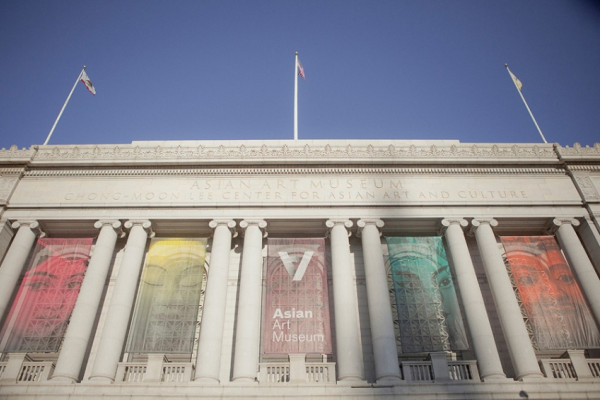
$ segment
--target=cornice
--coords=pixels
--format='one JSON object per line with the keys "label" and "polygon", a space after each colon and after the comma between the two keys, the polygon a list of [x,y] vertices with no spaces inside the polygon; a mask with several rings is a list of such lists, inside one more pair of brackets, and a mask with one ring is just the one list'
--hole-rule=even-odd
{"label": "cornice", "polygon": [[579,143],[575,143],[573,147],[556,145],[556,150],[559,156],[562,160],[569,161],[591,161],[600,162],[600,143],[595,143],[592,147],[588,146],[582,147]]}
{"label": "cornice", "polygon": [[284,166],[278,167],[250,167],[212,168],[208,167],[168,168],[112,168],[78,169],[72,168],[50,169],[33,169],[25,172],[26,177],[95,177],[160,176],[244,176],[267,175],[329,175],[370,174],[384,175],[389,174],[412,175],[557,175],[565,175],[566,171],[559,166],[553,167],[467,167],[397,167],[375,166],[357,167],[351,166],[325,167]]}
{"label": "cornice", "polygon": [[35,147],[32,147],[28,149],[20,149],[14,145],[8,149],[2,148],[0,151],[0,163],[8,162],[9,163],[26,163],[31,161],[37,151]]}
{"label": "cornice", "polygon": [[201,165],[253,163],[272,164],[330,164],[343,162],[345,164],[406,164],[417,163],[439,164],[460,162],[482,164],[515,163],[537,164],[558,162],[552,144],[479,144],[461,143],[457,141],[396,141],[334,140],[332,141],[221,141],[159,142],[138,142],[122,145],[95,145],[39,146],[31,162],[32,166],[43,165],[70,165],[91,163],[95,165],[164,165],[176,163],[178,165]]}

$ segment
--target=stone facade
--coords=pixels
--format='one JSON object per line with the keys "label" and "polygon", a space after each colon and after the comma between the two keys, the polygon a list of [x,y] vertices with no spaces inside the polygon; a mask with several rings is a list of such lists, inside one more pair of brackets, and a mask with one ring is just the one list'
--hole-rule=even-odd
{"label": "stone facade", "polygon": [[[597,327],[600,315],[600,145],[564,147],[550,144],[495,144],[443,141],[300,141],[236,141],[134,142],[128,145],[44,146],[0,151],[0,313],[4,325],[27,261],[38,238],[95,237],[86,274],[59,352],[3,352],[0,361],[0,398],[146,398],[153,395],[168,398],[416,398],[600,398],[600,349],[584,347],[549,350],[538,347],[502,251],[500,236],[553,236],[577,279]],[[141,271],[150,238],[208,237],[207,274],[193,352],[186,357],[152,353],[132,355],[124,351]],[[325,238],[333,346],[332,354],[290,354],[270,357],[261,350],[263,320],[267,238]],[[402,351],[396,303],[391,293],[390,256],[385,238],[397,236],[442,236],[457,291],[469,344],[466,349],[408,353]]]}

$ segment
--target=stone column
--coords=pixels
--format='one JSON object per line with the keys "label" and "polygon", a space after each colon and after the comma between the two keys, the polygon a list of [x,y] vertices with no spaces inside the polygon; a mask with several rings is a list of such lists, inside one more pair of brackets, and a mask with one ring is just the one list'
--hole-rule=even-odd
{"label": "stone column", "polygon": [[401,379],[393,322],[393,318],[389,295],[389,291],[383,253],[381,249],[380,233],[379,229],[385,224],[380,219],[364,219],[358,221],[359,233],[361,237],[365,271],[369,314],[373,349],[375,361],[375,373],[377,381],[397,380]]}
{"label": "stone column", "polygon": [[205,297],[204,302],[197,355],[195,380],[210,383],[219,383],[219,378],[226,306],[228,270],[232,239],[232,231],[235,226],[235,220],[213,220],[208,224],[214,231]]}
{"label": "stone column", "polygon": [[573,227],[579,225],[579,221],[575,219],[557,219],[552,220],[556,228],[556,235],[569,263],[573,269],[578,279],[580,286],[588,301],[591,310],[598,324],[600,325],[600,281],[588,256]]}
{"label": "stone column", "polygon": [[347,229],[353,226],[350,220],[327,220],[326,225],[330,230],[334,302],[336,337],[336,350],[338,381],[364,381],[364,374],[362,362],[362,354],[359,323],[357,306],[354,300],[356,296],[356,284],[352,273],[348,238],[349,234]]}
{"label": "stone column", "polygon": [[525,325],[516,297],[492,228],[498,225],[496,219],[473,219],[472,224],[483,264],[501,324],[517,379],[522,380],[543,378],[536,356],[535,352]]}
{"label": "stone column", "polygon": [[94,224],[95,228],[100,230],[79,294],[68,325],[52,379],[74,383],[79,379],[82,365],[88,347],[97,313],[99,309],[102,295],[113,256],[116,242],[121,229],[121,222],[113,221],[98,221]]}
{"label": "stone column", "polygon": [[39,229],[39,223],[36,221],[17,221],[12,224],[12,229],[18,229],[18,230],[0,267],[0,321],[5,313],[22,271],[31,251],[36,239],[37,235],[42,233]]}
{"label": "stone column", "polygon": [[262,251],[264,234],[262,230],[266,228],[267,224],[264,220],[245,220],[239,223],[244,232],[244,237],[238,306],[234,364],[233,369],[233,381],[246,382],[255,382],[257,377],[260,348],[260,331],[262,310],[261,306],[262,296],[262,278],[263,262]]}
{"label": "stone column", "polygon": [[114,381],[115,375],[122,352],[126,336],[146,248],[147,239],[150,233],[151,222],[147,220],[137,221],[130,220],[125,223],[125,228],[130,230],[119,272],[112,296],[107,316],[90,377],[91,381],[108,382]]}
{"label": "stone column", "polygon": [[462,228],[468,225],[465,219],[442,219],[442,224],[445,229],[445,236],[456,277],[464,309],[481,375],[484,380],[505,379],[496,345],[477,278]]}

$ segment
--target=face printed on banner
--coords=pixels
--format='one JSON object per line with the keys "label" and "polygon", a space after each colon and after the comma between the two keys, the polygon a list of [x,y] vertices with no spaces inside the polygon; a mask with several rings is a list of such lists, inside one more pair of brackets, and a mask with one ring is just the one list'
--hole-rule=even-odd
{"label": "face printed on banner", "polygon": [[20,336],[33,335],[41,337],[51,335],[54,330],[66,322],[72,311],[83,280],[86,268],[85,261],[79,259],[69,260],[59,255],[51,257],[26,273],[20,290],[17,296],[22,303],[24,312],[15,325],[14,332]]}
{"label": "face printed on banner", "polygon": [[6,321],[10,338],[5,338],[2,342],[8,344],[7,349],[13,351],[54,351],[56,344],[62,336],[74,307],[83,281],[86,270],[91,239],[86,244],[75,251],[76,247],[70,245],[63,247],[54,245],[51,239],[44,239],[41,243],[45,243],[37,253],[41,256],[33,259],[39,263],[26,271]]}
{"label": "face printed on banner", "polygon": [[394,288],[398,310],[402,344],[404,352],[413,352],[439,350],[464,349],[468,347],[463,322],[449,266],[439,237],[387,237]]}
{"label": "face printed on banner", "polygon": [[545,349],[577,348],[600,345],[598,331],[577,281],[553,236],[537,236],[535,237],[503,237],[502,242],[505,248],[507,260],[524,307],[540,348]]}
{"label": "face printed on banner", "polygon": [[190,352],[197,318],[204,273],[206,239],[157,239],[152,240],[147,256],[141,279],[128,347],[128,351],[133,352],[141,351],[148,352],[182,353]]}

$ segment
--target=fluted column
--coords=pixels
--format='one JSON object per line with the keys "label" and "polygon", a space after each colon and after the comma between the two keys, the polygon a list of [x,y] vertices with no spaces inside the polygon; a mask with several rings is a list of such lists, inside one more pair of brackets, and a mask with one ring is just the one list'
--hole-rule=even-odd
{"label": "fluted column", "polygon": [[244,237],[238,306],[234,364],[233,369],[233,381],[246,382],[255,382],[257,377],[260,348],[260,338],[262,287],[262,275],[263,259],[262,255],[263,239],[263,230],[268,224],[263,220],[245,220],[240,222],[240,226],[244,231]]}
{"label": "fluted column", "polygon": [[498,352],[475,271],[462,228],[468,225],[465,219],[442,219],[442,224],[445,229],[445,236],[454,269],[472,340],[479,367],[480,375],[484,380],[501,379],[505,378]]}
{"label": "fluted column", "polygon": [[600,281],[588,256],[573,227],[581,224],[575,219],[554,219],[553,222],[556,228],[556,235],[569,263],[573,269],[577,277],[581,287],[587,299],[597,323],[600,325]]}
{"label": "fluted column", "polygon": [[131,221],[125,222],[125,228],[130,230],[119,272],[112,296],[107,316],[90,377],[92,381],[110,382],[114,381],[116,370],[121,356],[134,301],[136,290],[145,253],[147,240],[150,232],[151,222],[146,220],[138,221]]}
{"label": "fluted column", "polygon": [[67,328],[53,375],[53,380],[65,381],[74,383],[78,380],[101,300],[104,287],[113,256],[116,243],[121,226],[120,221],[98,221],[94,224],[95,228],[100,230],[80,291]]}
{"label": "fluted column", "polygon": [[381,245],[379,229],[384,226],[384,222],[378,219],[371,220],[364,219],[357,222],[361,238],[365,272],[368,304],[372,342],[375,361],[375,373],[377,381],[390,380],[400,380],[400,371],[393,322],[393,318],[389,295],[386,270]]}
{"label": "fluted column", "polygon": [[353,226],[350,220],[327,220],[326,225],[330,230],[334,302],[336,337],[336,350],[338,381],[359,381],[364,379],[364,374],[362,362],[362,354],[357,306],[354,300],[356,296],[356,284],[352,272],[348,238],[349,234],[347,229]]}
{"label": "fluted column", "polygon": [[483,264],[501,324],[517,379],[521,380],[543,378],[539,367],[535,352],[525,325],[516,297],[492,228],[499,224],[495,219],[479,219],[472,220],[475,235]]}
{"label": "fluted column", "polygon": [[4,314],[14,291],[20,275],[28,258],[36,239],[37,235],[41,233],[39,229],[39,223],[36,221],[17,221],[12,224],[12,229],[18,229],[18,230],[8,250],[0,268],[0,321]]}
{"label": "fluted column", "polygon": [[214,231],[209,269],[201,323],[199,342],[197,354],[195,380],[210,383],[219,383],[219,376],[221,361],[221,355],[226,306],[228,270],[232,239],[232,231],[235,226],[234,220],[213,220],[208,224]]}

